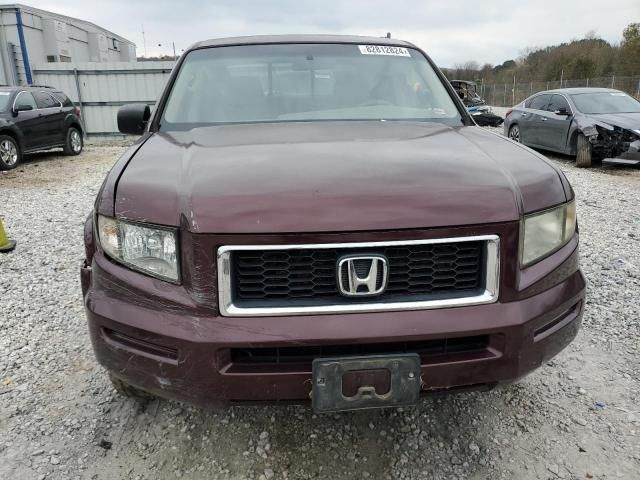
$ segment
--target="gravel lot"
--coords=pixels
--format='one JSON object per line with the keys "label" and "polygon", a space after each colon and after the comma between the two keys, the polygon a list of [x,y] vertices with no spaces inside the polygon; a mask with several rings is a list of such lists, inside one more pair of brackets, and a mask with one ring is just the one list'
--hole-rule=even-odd
{"label": "gravel lot", "polygon": [[114,393],[103,370],[95,362],[86,330],[79,283],[79,267],[83,258],[82,225],[104,176],[124,147],[101,145],[87,148],[81,156],[73,159],[54,153],[36,155],[16,171],[0,174],[0,210],[9,234],[18,241],[17,251],[0,256],[0,479],[155,479],[159,478],[242,479],[370,478],[375,479],[589,479],[640,479],[640,174],[640,170],[604,168],[577,170],[568,158],[553,158],[568,176],[577,193],[582,245],[582,263],[590,285],[584,326],[576,341],[556,358],[518,384],[495,391],[425,399],[416,409],[350,413],[317,417],[308,407],[237,407],[217,412],[160,400],[141,406]]}

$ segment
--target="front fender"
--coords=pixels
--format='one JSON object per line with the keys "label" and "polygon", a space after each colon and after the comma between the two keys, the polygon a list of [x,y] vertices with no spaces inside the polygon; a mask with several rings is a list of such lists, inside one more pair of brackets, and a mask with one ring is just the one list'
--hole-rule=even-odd
{"label": "front fender", "polygon": [[115,212],[115,199],[117,184],[120,177],[123,172],[136,153],[141,147],[153,134],[147,132],[133,143],[120,157],[111,168],[106,177],[97,196],[94,208],[97,213],[108,216],[114,216]]}
{"label": "front fender", "polygon": [[591,119],[581,117],[576,121],[579,131],[587,137],[598,135],[598,127],[609,131],[613,131],[614,127],[606,123],[599,121],[595,121]]}
{"label": "front fender", "polygon": [[16,139],[18,143],[20,148],[22,149],[24,145],[24,136],[19,128],[10,120],[4,119],[0,119],[0,134],[7,132]]}
{"label": "front fender", "polygon": [[577,137],[580,132],[587,137],[597,137],[598,133],[598,127],[612,132],[615,128],[606,123],[594,120],[589,118],[585,118],[580,116],[581,117],[575,117],[569,131],[568,138],[568,150],[569,154],[574,155],[578,152],[576,152]]}

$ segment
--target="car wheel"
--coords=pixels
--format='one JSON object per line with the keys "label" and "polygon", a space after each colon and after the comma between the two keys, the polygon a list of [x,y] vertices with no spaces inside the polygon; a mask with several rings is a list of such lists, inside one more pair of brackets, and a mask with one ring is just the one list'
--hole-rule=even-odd
{"label": "car wheel", "polygon": [[518,125],[515,125],[511,126],[508,133],[508,137],[512,140],[516,142],[520,143],[520,134],[519,127]]}
{"label": "car wheel", "polygon": [[151,394],[136,388],[109,373],[109,378],[111,382],[114,389],[121,395],[126,397],[131,398],[141,403],[145,403],[152,400],[157,398]]}
{"label": "car wheel", "polygon": [[64,149],[65,154],[70,155],[78,155],[81,153],[83,146],[83,141],[81,133],[76,127],[70,127],[67,131],[65,144]]}
{"label": "car wheel", "polygon": [[593,152],[591,143],[588,141],[587,137],[580,133],[577,138],[576,155],[576,166],[580,168],[588,168],[592,166],[593,158]]}
{"label": "car wheel", "polygon": [[16,141],[11,137],[7,135],[0,135],[0,170],[10,170],[16,168],[21,159],[21,155],[19,147]]}

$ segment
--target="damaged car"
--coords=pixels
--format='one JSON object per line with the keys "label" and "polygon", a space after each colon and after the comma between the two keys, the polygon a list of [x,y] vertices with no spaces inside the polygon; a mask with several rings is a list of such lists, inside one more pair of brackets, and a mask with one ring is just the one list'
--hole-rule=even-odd
{"label": "damaged car", "polygon": [[465,107],[470,107],[486,105],[486,102],[477,91],[477,86],[476,82],[464,80],[451,80],[450,82],[452,86],[465,105]]}
{"label": "damaged car", "polygon": [[503,118],[492,111],[490,107],[486,105],[486,102],[477,91],[477,83],[463,80],[451,80],[450,83],[458,95],[478,126],[490,126],[497,127],[503,123]]}
{"label": "damaged car", "polygon": [[84,301],[94,352],[120,393],[134,397],[153,395],[205,405],[234,402],[307,401],[320,413],[418,404],[421,394],[487,389],[517,380],[546,362],[573,341],[581,325],[585,302],[585,280],[579,266],[575,194],[564,174],[540,154],[477,126],[446,78],[423,51],[411,43],[387,38],[322,35],[290,35],[215,39],[198,43],[182,54],[153,112],[145,104],[121,106],[117,120],[121,132],[141,136],[110,170],[85,225],[86,256],[80,271]]}
{"label": "damaged car", "polygon": [[532,147],[575,156],[577,167],[590,167],[597,159],[607,164],[630,165],[640,166],[640,102],[622,91],[605,88],[567,88],[540,92],[530,97],[507,112],[504,125],[504,133],[513,140]]}

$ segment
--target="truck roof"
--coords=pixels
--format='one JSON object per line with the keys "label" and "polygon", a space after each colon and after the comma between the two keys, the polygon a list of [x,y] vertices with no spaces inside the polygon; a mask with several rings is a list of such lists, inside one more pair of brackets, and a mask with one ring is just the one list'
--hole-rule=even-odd
{"label": "truck roof", "polygon": [[326,43],[349,44],[369,44],[395,46],[414,48],[414,44],[405,41],[383,37],[341,35],[308,34],[298,34],[294,35],[269,35],[247,36],[233,37],[205,40],[192,45],[189,49],[212,47],[240,45],[303,43]]}

